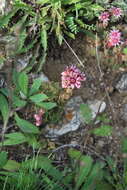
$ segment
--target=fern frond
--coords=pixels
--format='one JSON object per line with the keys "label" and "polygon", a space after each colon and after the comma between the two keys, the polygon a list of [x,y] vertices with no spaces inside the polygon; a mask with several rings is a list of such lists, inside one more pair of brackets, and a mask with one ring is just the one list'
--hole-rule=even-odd
{"label": "fern frond", "polygon": [[71,31],[72,33],[77,34],[78,32],[78,28],[76,23],[75,25],[74,17],[72,16],[68,16],[66,20],[66,23],[68,27]]}
{"label": "fern frond", "polygon": [[0,18],[0,28],[5,27],[7,27],[11,19],[16,13],[18,10],[19,9],[14,9],[16,10],[13,10],[6,15],[5,15],[1,17]]}

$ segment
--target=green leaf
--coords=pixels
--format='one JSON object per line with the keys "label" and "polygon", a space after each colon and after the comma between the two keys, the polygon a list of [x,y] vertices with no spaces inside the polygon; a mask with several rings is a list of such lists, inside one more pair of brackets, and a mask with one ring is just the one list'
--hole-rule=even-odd
{"label": "green leaf", "polygon": [[124,54],[127,54],[127,48],[124,48],[123,51]]}
{"label": "green leaf", "polygon": [[66,5],[73,4],[80,2],[82,0],[62,0],[62,3]]}
{"label": "green leaf", "polygon": [[14,171],[19,169],[20,167],[20,163],[17,162],[13,160],[8,160],[6,164],[3,168],[4,169],[10,171]]}
{"label": "green leaf", "polygon": [[68,154],[70,157],[77,160],[81,158],[82,154],[81,152],[73,149],[69,149]]}
{"label": "green leaf", "polygon": [[29,95],[31,95],[37,92],[39,89],[42,83],[43,82],[39,79],[35,79],[32,85],[30,90]]}
{"label": "green leaf", "polygon": [[113,186],[111,184],[104,182],[106,181],[102,181],[96,185],[96,190],[114,190]]}
{"label": "green leaf", "polygon": [[0,28],[1,28],[8,25],[8,24],[10,20],[15,14],[17,11],[18,10],[14,10],[8,13],[8,14],[1,17],[0,18]]}
{"label": "green leaf", "polygon": [[18,82],[20,89],[23,94],[27,96],[28,90],[28,77],[26,73],[25,72],[21,72],[18,78]]}
{"label": "green leaf", "polygon": [[95,189],[96,185],[96,184],[100,183],[100,181],[102,177],[102,168],[106,165],[104,163],[98,162],[100,163],[96,163],[93,167],[92,171],[90,173],[89,177],[87,177],[87,179],[83,186],[82,186],[81,190],[91,190]]}
{"label": "green leaf", "polygon": [[79,190],[79,188],[84,182],[87,176],[91,170],[93,161],[91,157],[89,156],[83,156],[79,159],[82,161],[82,166],[80,166],[79,173],[77,174],[78,176],[77,177],[77,181],[76,185],[75,190]]}
{"label": "green leaf", "polygon": [[47,99],[48,99],[47,95],[43,94],[38,94],[34,95],[29,98],[32,102],[37,103],[41,102]]}
{"label": "green leaf", "polygon": [[41,107],[47,110],[53,109],[53,108],[57,106],[57,104],[56,103],[48,102],[39,102],[41,103],[36,103],[36,105]]}
{"label": "green leaf", "polygon": [[36,126],[25,120],[20,118],[16,113],[15,115],[15,119],[17,124],[21,130],[25,133],[38,134],[39,132],[38,128]]}
{"label": "green leaf", "polygon": [[127,153],[127,138],[123,138],[122,141],[122,151],[123,153]]}
{"label": "green leaf", "polygon": [[92,112],[88,105],[86,104],[81,104],[80,106],[80,110],[82,115],[84,119],[84,122],[88,124],[90,124],[90,123],[92,120]]}
{"label": "green leaf", "polygon": [[[8,139],[5,139],[3,143],[5,147],[6,146],[10,146],[14,145],[21,144],[27,141],[27,139],[23,134],[19,132],[14,132],[16,133],[5,134],[5,137]],[[2,146],[2,143],[0,143],[0,146]]]}
{"label": "green leaf", "polygon": [[90,156],[86,156],[82,155],[83,154],[79,151],[72,149],[71,148],[68,152],[69,156],[74,159],[76,159],[76,161],[81,161],[81,163],[82,163],[80,168],[77,170],[80,171],[76,174],[77,176],[77,180],[76,178],[77,182],[75,188],[75,190],[79,190],[81,185],[83,184],[92,167],[93,160],[92,159]]}
{"label": "green leaf", "polygon": [[50,161],[47,157],[42,156],[38,156],[34,158],[23,162],[22,165],[22,167],[30,169],[29,168],[33,169],[31,168],[36,169],[43,169],[45,173],[49,176],[51,176],[51,178],[54,178],[52,179],[58,182],[59,182],[63,183],[66,187],[66,182],[64,182],[63,175],[64,174],[54,167],[51,163],[51,159]]}
{"label": "green leaf", "polygon": [[45,52],[47,49],[47,31],[44,29],[42,29],[41,32],[41,42],[42,46],[44,49]]}
{"label": "green leaf", "polygon": [[101,127],[93,130],[92,131],[95,135],[100,136],[110,136],[112,133],[112,126],[106,125],[102,125]]}
{"label": "green leaf", "polygon": [[17,96],[13,95],[13,106],[16,107],[24,107],[25,106],[27,102],[23,100],[22,100]]}
{"label": "green leaf", "polygon": [[31,147],[32,145],[33,150],[34,149],[42,148],[41,144],[39,142],[35,136],[36,135],[32,135],[28,134],[30,135],[26,136],[27,142]]}
{"label": "green leaf", "polygon": [[35,3],[43,5],[46,3],[50,3],[50,0],[37,0],[37,2]]}
{"label": "green leaf", "polygon": [[3,151],[0,153],[0,168],[2,168],[7,162],[7,152]]}
{"label": "green leaf", "polygon": [[6,98],[1,94],[0,95],[0,109],[3,119],[4,123],[5,122],[8,120],[9,116],[9,106]]}
{"label": "green leaf", "polygon": [[16,53],[20,53],[20,52],[24,46],[26,38],[27,38],[27,33],[25,29],[21,31],[19,37],[18,44],[17,45],[17,49]]}

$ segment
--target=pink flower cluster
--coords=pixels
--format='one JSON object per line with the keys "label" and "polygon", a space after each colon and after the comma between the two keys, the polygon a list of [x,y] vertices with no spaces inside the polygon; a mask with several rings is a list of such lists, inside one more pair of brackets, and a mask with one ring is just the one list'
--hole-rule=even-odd
{"label": "pink flower cluster", "polygon": [[102,23],[103,22],[104,25],[109,23],[107,22],[109,21],[111,16],[115,18],[116,19],[120,18],[122,16],[123,12],[121,8],[113,7],[108,10],[110,11],[105,11],[100,14],[99,19]]}
{"label": "pink flower cluster", "polygon": [[85,74],[80,71],[76,66],[72,65],[72,66],[66,68],[64,72],[61,73],[62,77],[61,76],[62,84],[62,88],[69,88],[74,89],[76,86],[76,88],[80,88],[81,86],[81,82],[86,80]]}
{"label": "pink flower cluster", "polygon": [[121,42],[121,32],[118,30],[114,30],[116,29],[112,30],[111,30],[108,36],[108,42],[107,43],[108,47],[113,47],[119,45]]}
{"label": "pink flower cluster", "polygon": [[106,10],[104,13],[103,11],[99,17],[99,20],[103,22],[103,24],[104,24],[108,23],[110,15]]}
{"label": "pink flower cluster", "polygon": [[36,126],[40,126],[42,123],[42,117],[45,112],[43,109],[40,109],[38,113],[39,114],[34,114],[34,119],[36,120],[36,124],[35,122]]}
{"label": "pink flower cluster", "polygon": [[113,7],[109,10],[111,14],[111,15],[117,18],[121,17],[123,13],[121,8]]}

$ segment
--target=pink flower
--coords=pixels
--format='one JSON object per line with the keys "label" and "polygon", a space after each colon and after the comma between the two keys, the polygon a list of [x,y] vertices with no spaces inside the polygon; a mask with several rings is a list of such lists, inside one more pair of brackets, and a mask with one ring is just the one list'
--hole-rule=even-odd
{"label": "pink flower", "polygon": [[45,112],[45,110],[41,109],[40,109],[38,114],[34,114],[34,117],[36,121],[35,125],[36,123],[36,126],[40,126],[42,123],[42,117]]}
{"label": "pink flower", "polygon": [[110,9],[110,11],[112,15],[113,16],[117,18],[121,17],[122,15],[122,9],[121,8],[113,7]]}
{"label": "pink flower", "polygon": [[104,13],[103,11],[99,17],[99,20],[103,22],[103,24],[108,23],[110,15],[109,13],[105,11]]}
{"label": "pink flower", "polygon": [[112,30],[109,34],[108,38],[108,42],[107,43],[108,47],[112,47],[120,44],[121,42],[121,32],[118,31],[120,30]]}
{"label": "pink flower", "polygon": [[72,65],[73,66],[67,67],[65,71],[61,73],[62,77],[61,76],[62,84],[62,88],[69,88],[74,89],[76,86],[76,88],[80,88],[81,86],[81,81],[85,81],[86,79],[85,74],[80,71],[76,66]]}

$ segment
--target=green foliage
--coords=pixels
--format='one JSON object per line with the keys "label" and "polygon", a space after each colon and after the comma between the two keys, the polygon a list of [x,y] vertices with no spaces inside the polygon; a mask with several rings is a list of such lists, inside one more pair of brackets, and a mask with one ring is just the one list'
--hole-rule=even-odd
{"label": "green foliage", "polygon": [[18,85],[22,93],[26,96],[27,96],[28,90],[28,77],[26,73],[25,72],[21,72],[20,74],[19,72],[18,81]]}
{"label": "green foliage", "polygon": [[[90,30],[95,30],[95,23],[91,24],[88,24],[85,22],[93,20],[103,8],[95,3],[91,0],[72,0],[68,1],[60,0],[47,0],[43,1],[41,0],[29,2],[29,1],[18,0],[14,0],[13,3],[12,11],[5,15],[1,17],[0,22],[0,27],[9,28],[10,33],[14,33],[18,37],[16,54],[25,53],[31,49],[38,46],[37,51],[42,51],[42,56],[41,60],[44,60],[40,64],[42,67],[42,63],[44,63],[46,58],[48,46],[48,38],[50,34],[55,34],[58,41],[61,46],[63,40],[64,34],[70,37],[75,38],[75,34],[81,31]],[[40,66],[38,66],[38,70],[40,70]],[[41,57],[37,57],[38,59]]]}
{"label": "green foliage", "polygon": [[127,54],[127,48],[124,48],[123,51],[124,54]]}
{"label": "green foliage", "polygon": [[[12,104],[15,109],[15,107],[17,108],[24,107],[29,104],[34,104],[39,107],[41,107],[47,110],[54,108],[57,104],[53,102],[48,101],[49,97],[46,94],[42,93],[41,94],[40,88],[42,84],[41,80],[39,79],[35,79],[30,87],[29,82],[27,74],[24,72],[18,73],[14,71],[13,74],[13,82],[15,86],[15,88],[12,93]],[[47,100],[46,102],[44,101]]]}
{"label": "green foliage", "polygon": [[22,131],[22,132],[27,133],[38,134],[39,132],[38,128],[36,126],[25,120],[20,118],[16,113],[15,115],[15,120],[17,124],[20,128]]}
{"label": "green foliage", "polygon": [[[6,138],[3,143],[3,145],[6,146],[10,146],[20,144],[26,142],[26,138],[23,134],[19,132],[17,132],[13,133],[5,134],[5,138]],[[2,144],[2,143],[0,143],[0,147]]]}
{"label": "green foliage", "polygon": [[[58,105],[54,102],[49,101],[49,97],[45,94],[41,92],[41,87],[42,83],[40,79],[35,79],[31,85],[28,76],[25,72],[21,72],[19,73],[15,71],[13,73],[13,81],[12,86],[13,84],[12,92],[8,89],[4,88],[1,90],[0,97],[0,105],[1,103],[0,109],[1,115],[3,118],[3,122],[6,127],[7,124],[10,116],[12,121],[13,122],[17,122],[14,124],[20,128],[18,129],[22,131],[20,132],[16,132],[5,134],[4,135],[5,138],[1,144],[0,142],[0,146],[11,146],[21,144],[27,142],[31,147],[36,148],[42,147],[41,146],[37,139],[39,138],[36,136],[40,134],[39,129],[35,125],[28,121],[23,118],[21,118],[20,117],[21,114],[24,117],[23,111],[26,107],[30,109],[32,108],[33,110],[33,116],[40,108],[40,107],[44,109],[46,113],[47,111],[52,109]],[[11,97],[11,100],[8,104],[8,98],[10,100]],[[5,126],[4,128],[4,134],[5,132]]]}
{"label": "green foliage", "polygon": [[3,151],[0,153],[0,168],[4,168],[3,167],[7,162],[7,152]]}
{"label": "green foliage", "polygon": [[9,111],[10,113],[8,102],[4,95],[0,94],[0,111],[2,115],[4,123],[5,123],[8,121],[9,115]]}
{"label": "green foliage", "polygon": [[47,190],[80,190],[78,189],[85,190],[114,190],[126,190],[126,172],[121,176],[119,175],[116,162],[110,158],[106,158],[106,162],[99,161],[97,162],[93,162],[93,159],[89,156],[84,155],[79,151],[73,149],[69,149],[68,153],[71,163],[65,167],[67,169],[60,170],[53,165],[51,160],[46,157],[37,155],[30,159],[28,158],[20,163],[13,160],[6,160],[2,167],[5,170],[1,170],[0,175],[0,184],[5,184],[5,190],[9,190],[13,188],[15,190],[19,190],[23,189],[28,190],[40,189]]}
{"label": "green foliage", "polygon": [[95,135],[100,136],[111,136],[112,132],[112,127],[108,125],[101,125],[100,128],[95,129],[92,131]]}

